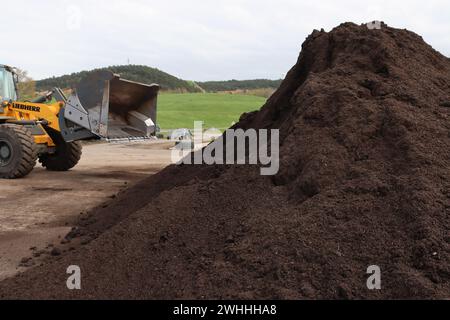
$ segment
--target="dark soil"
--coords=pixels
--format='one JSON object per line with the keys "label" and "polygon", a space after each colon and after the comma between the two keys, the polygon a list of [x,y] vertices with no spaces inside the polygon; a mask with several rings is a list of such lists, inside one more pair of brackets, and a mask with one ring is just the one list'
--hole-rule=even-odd
{"label": "dark soil", "polygon": [[[0,298],[183,298],[206,299],[229,298],[245,299],[350,298],[450,298],[450,107],[450,60],[428,46],[417,34],[384,26],[379,30],[370,30],[364,26],[346,23],[329,32],[315,31],[305,40],[299,59],[280,87],[260,112],[244,115],[236,128],[279,128],[281,139],[281,164],[279,174],[274,177],[260,176],[259,168],[252,166],[171,166],[120,195],[106,207],[94,211],[70,236],[88,236],[92,241],[42,266],[0,283]],[[80,265],[82,272],[82,291],[69,291],[66,287],[68,265]],[[371,265],[380,265],[382,273],[382,290],[369,291],[366,286],[367,268]]]}

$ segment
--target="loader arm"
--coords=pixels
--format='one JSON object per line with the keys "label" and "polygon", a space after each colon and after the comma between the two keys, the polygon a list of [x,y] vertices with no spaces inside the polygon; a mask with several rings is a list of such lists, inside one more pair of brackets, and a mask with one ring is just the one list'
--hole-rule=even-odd
{"label": "loader arm", "polygon": [[4,120],[0,122],[26,125],[35,127],[34,131],[35,135],[34,136],[36,144],[45,144],[49,147],[55,146],[54,142],[43,127],[44,126],[52,129],[56,131],[60,131],[60,128],[58,115],[63,104],[60,101],[50,105],[30,102],[8,102],[3,102],[0,112],[4,118]]}
{"label": "loader arm", "polygon": [[59,125],[58,115],[63,104],[64,103],[58,102],[49,105],[45,104],[28,102],[13,102],[7,104],[5,108],[6,110],[5,114],[19,121],[35,121],[39,122],[41,121],[45,121],[46,125],[55,130],[60,130]]}

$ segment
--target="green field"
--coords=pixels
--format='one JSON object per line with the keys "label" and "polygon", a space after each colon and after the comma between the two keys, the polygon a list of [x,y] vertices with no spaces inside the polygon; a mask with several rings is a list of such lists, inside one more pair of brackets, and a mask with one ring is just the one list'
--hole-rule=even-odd
{"label": "green field", "polygon": [[172,94],[161,93],[158,99],[158,123],[162,131],[179,128],[193,128],[195,121],[203,121],[205,129],[214,127],[223,130],[230,127],[233,122],[237,122],[242,113],[257,110],[265,103],[266,99],[261,97],[245,95],[219,94],[212,93]]}

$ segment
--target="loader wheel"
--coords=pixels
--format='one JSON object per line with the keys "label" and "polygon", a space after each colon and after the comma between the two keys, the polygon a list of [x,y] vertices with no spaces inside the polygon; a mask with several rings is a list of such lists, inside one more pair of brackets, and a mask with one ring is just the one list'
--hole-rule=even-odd
{"label": "loader wheel", "polygon": [[30,130],[23,126],[11,124],[0,124],[0,179],[14,179],[23,177],[29,174],[33,169],[36,164],[37,156],[38,153],[34,138]]}
{"label": "loader wheel", "polygon": [[47,170],[52,171],[67,171],[71,169],[76,166],[80,159],[82,154],[82,146],[80,142],[65,142],[60,133],[52,132],[48,132],[56,146],[56,150],[55,153],[49,154],[43,154],[39,156],[39,161]]}

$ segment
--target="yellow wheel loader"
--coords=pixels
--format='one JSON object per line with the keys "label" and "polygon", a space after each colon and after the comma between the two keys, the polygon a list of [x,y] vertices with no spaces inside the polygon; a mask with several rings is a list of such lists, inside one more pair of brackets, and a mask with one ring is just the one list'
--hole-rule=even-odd
{"label": "yellow wheel loader", "polygon": [[47,169],[53,171],[66,171],[74,167],[80,159],[82,151],[81,140],[100,139],[111,141],[116,140],[131,140],[152,138],[156,133],[157,127],[156,123],[157,97],[160,87],[155,84],[148,85],[121,79],[120,76],[107,71],[99,71],[92,73],[80,82],[72,93],[67,98],[61,89],[55,87],[44,96],[32,101],[20,101],[18,95],[18,78],[13,68],[0,64],[0,178],[11,179],[24,177],[32,171],[38,160]]}

